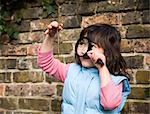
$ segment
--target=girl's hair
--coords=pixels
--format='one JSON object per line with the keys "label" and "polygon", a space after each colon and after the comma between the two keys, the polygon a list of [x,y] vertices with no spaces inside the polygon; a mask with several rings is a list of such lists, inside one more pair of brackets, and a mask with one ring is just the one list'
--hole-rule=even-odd
{"label": "girl's hair", "polygon": [[77,54],[77,48],[79,44],[80,40],[81,40],[86,37],[91,41],[98,45],[98,46],[103,48],[104,50],[104,54],[106,58],[106,65],[110,73],[114,75],[123,75],[127,76],[129,75],[126,71],[127,67],[126,63],[121,54],[120,49],[121,37],[120,33],[116,28],[112,26],[107,24],[103,24],[97,23],[98,24],[91,25],[83,29],[80,34],[80,37],[76,44],[75,49],[75,54],[76,62],[81,65],[81,63],[78,55]]}

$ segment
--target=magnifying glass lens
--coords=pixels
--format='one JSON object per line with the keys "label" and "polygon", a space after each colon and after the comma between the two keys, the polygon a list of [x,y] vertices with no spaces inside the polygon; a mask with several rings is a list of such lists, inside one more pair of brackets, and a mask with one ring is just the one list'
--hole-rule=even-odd
{"label": "magnifying glass lens", "polygon": [[[92,49],[92,45],[90,41],[88,39],[84,38],[85,39],[80,40],[77,48],[77,53],[79,57],[83,57],[85,59],[90,59],[88,55],[87,54],[88,51]],[[104,65],[103,61],[100,59],[98,59],[96,63],[101,65],[102,67]]]}
{"label": "magnifying glass lens", "polygon": [[77,52],[79,56],[84,56],[87,52],[89,47],[89,43],[87,39],[82,39],[81,42],[80,40],[77,48]]}

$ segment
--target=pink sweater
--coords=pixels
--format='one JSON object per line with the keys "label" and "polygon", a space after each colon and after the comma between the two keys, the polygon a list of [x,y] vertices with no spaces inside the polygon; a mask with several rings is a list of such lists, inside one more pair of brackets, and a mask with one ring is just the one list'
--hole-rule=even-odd
{"label": "pink sweater", "polygon": [[[40,52],[40,50],[39,48],[38,55],[38,64],[43,70],[51,75],[52,75],[57,79],[62,81],[63,82],[64,82],[67,74],[67,72],[69,68],[69,64],[66,64],[62,63],[58,60],[53,57],[53,53],[52,51],[46,52]],[[109,83],[104,87],[100,87],[101,90],[100,94],[101,100],[101,104],[105,109],[109,109],[110,110],[115,108],[121,103],[122,97],[122,83],[120,83],[120,84],[116,86],[111,80],[110,83]]]}

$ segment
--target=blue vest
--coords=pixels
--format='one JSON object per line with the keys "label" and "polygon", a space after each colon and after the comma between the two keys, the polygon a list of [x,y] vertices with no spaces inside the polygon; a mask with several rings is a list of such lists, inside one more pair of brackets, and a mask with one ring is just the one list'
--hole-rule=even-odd
{"label": "blue vest", "polygon": [[100,103],[100,80],[98,70],[95,68],[85,68],[80,66],[80,65],[73,63],[71,63],[67,75],[67,77],[64,83],[64,87],[62,97],[63,100],[62,105],[62,114],[120,114],[120,110],[121,111],[130,92],[130,87],[127,78],[123,76],[115,76],[111,75],[111,77],[113,81],[116,85],[120,83],[122,80],[123,84],[123,87],[122,102],[118,107],[113,110],[104,110]]}

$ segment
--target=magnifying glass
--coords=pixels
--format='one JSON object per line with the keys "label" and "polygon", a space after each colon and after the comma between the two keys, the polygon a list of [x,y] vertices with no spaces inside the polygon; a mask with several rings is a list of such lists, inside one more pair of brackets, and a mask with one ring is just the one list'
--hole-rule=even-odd
{"label": "magnifying glass", "polygon": [[[88,38],[84,37],[86,38],[81,39],[78,44],[77,54],[79,57],[83,57],[85,59],[90,59],[88,55],[87,54],[88,51],[92,50],[93,45],[92,44],[92,40],[91,42]],[[96,62],[96,63],[101,65],[102,67],[104,65],[103,61],[100,59],[99,58]]]}

